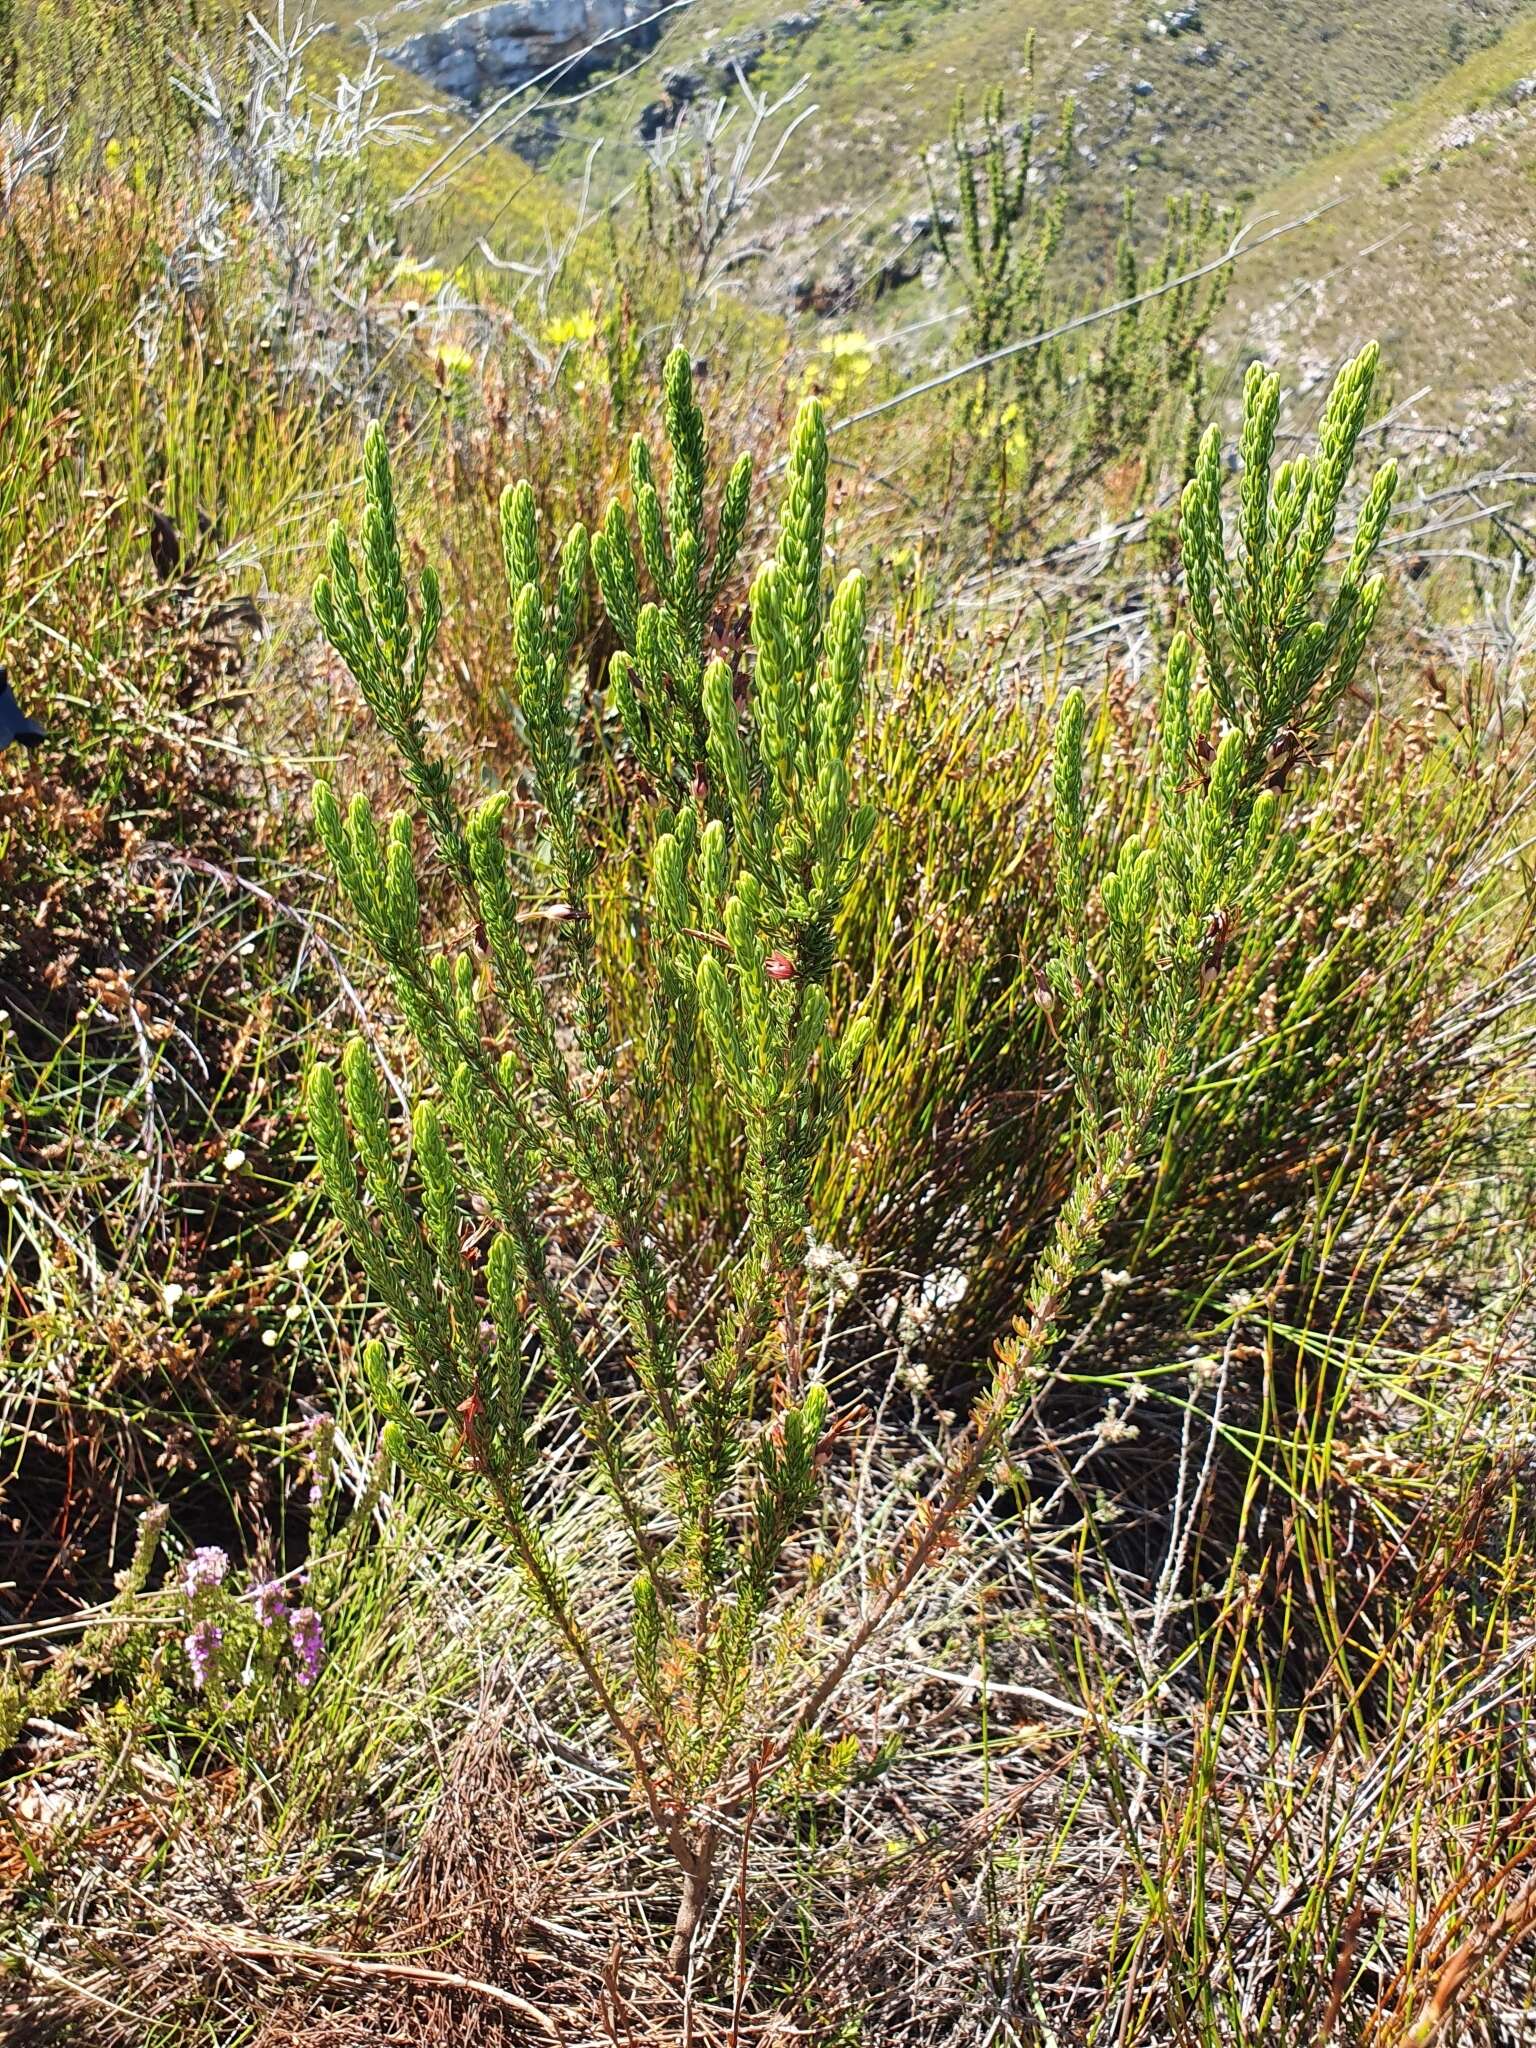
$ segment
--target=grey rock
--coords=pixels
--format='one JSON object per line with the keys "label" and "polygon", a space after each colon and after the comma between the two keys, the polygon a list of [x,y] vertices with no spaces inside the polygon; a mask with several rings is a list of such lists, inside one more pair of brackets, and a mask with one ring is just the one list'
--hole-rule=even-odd
{"label": "grey rock", "polygon": [[[496,4],[470,10],[435,28],[410,37],[387,52],[399,64],[449,95],[474,103],[488,91],[515,87],[555,65],[566,65],[565,80],[571,83],[653,44],[659,31],[644,0],[496,0]],[[633,28],[629,37],[619,35],[628,26]]]}
{"label": "grey rock", "polygon": [[906,243],[916,243],[934,235],[936,231],[951,232],[959,225],[958,216],[951,208],[940,208],[936,214],[932,209],[925,209],[911,213],[901,222],[898,232]]}
{"label": "grey rock", "polygon": [[474,51],[461,48],[447,53],[427,75],[438,90],[450,96],[467,99],[471,98],[479,91],[480,77],[480,66]]}
{"label": "grey rock", "polygon": [[1149,98],[1154,94],[1155,88],[1151,81],[1143,79],[1133,83],[1131,89],[1134,96],[1141,99]]}
{"label": "grey rock", "polygon": [[478,59],[481,72],[497,84],[508,84],[518,81],[537,60],[539,53],[535,51],[529,40],[504,34],[489,37],[479,46]]}
{"label": "grey rock", "polygon": [[680,67],[668,67],[660,73],[659,81],[668,101],[677,106],[689,105],[704,91],[706,82],[700,72]]}
{"label": "grey rock", "polygon": [[767,37],[763,32],[754,30],[721,39],[705,53],[704,61],[711,69],[727,79],[738,73],[748,78],[759,64],[767,48]]}
{"label": "grey rock", "polygon": [[612,0],[498,0],[495,4],[459,19],[476,24],[477,32],[489,41],[504,38],[547,37],[567,43],[578,37],[604,33],[622,24],[623,9]]}

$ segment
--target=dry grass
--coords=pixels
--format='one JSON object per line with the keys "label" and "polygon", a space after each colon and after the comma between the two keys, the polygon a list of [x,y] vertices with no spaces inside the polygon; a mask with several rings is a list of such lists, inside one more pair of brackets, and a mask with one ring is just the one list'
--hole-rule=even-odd
{"label": "dry grass", "polygon": [[[32,1736],[26,1836],[53,1898],[30,2010],[39,2028],[54,2012],[76,2040],[295,2040],[534,2041],[545,2027],[476,1983],[527,2002],[570,2043],[833,2040],[1206,2043],[1270,2038],[1407,2043],[1436,1999],[1468,2042],[1503,2041],[1524,1995],[1522,1883],[1536,1837],[1528,1747],[1532,1585],[1517,1533],[1530,1508],[1525,1468],[1485,1441],[1491,1387],[1513,1387],[1524,1369],[1517,1337],[1442,1346],[1433,1427],[1423,1417],[1425,1353],[1359,1398],[1340,1476],[1282,1510],[1292,1529],[1271,1569],[1223,1542],[1212,1464],[1229,1376],[1273,1341],[1261,1317],[1219,1334],[1172,1473],[1173,1510],[1107,1509],[1126,1444],[1107,1405],[1069,1447],[1075,1484],[1046,1519],[995,1499],[842,1696],[839,1724],[880,1767],[837,1804],[752,1813],[706,1957],[681,1993],[660,1970],[672,1880],[625,1820],[628,1804],[551,1654],[537,1643],[492,1559],[448,1558],[401,1500],[388,1517],[396,1576],[383,1610],[377,1578],[344,1596],[336,1689],[405,1683],[414,1697],[372,1763],[338,1777],[318,1811],[278,1787],[256,1802],[227,1770],[197,1781],[113,1777],[104,1725],[89,1764],[61,1731]],[[849,1451],[859,1508],[823,1608],[831,1639],[936,1424],[899,1377]],[[1276,1665],[1273,1637],[1298,1568],[1339,1627],[1308,1675]],[[589,1537],[590,1597],[617,1612],[623,1596]],[[370,1662],[384,1633],[409,1635],[390,1680]],[[325,1744],[314,1726],[302,1740],[317,1765]],[[570,1498],[568,1534],[594,1507]],[[1291,1442],[1318,1447],[1303,1417]],[[403,1817],[425,1795],[423,1828]]]}

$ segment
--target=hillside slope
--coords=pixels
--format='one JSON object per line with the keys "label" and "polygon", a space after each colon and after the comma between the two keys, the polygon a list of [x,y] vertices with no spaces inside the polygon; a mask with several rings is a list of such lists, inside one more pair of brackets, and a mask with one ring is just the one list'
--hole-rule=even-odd
{"label": "hillside slope", "polygon": [[[1345,9],[1332,0],[1299,0],[1281,10],[1266,0],[1206,0],[1200,6],[1162,7],[1126,0],[816,0],[788,12],[782,0],[697,0],[664,25],[659,47],[629,72],[559,111],[566,142],[555,163],[572,175],[596,138],[615,182],[632,174],[640,158],[640,124],[666,126],[689,95],[697,103],[728,87],[740,61],[755,92],[775,97],[804,76],[817,111],[791,137],[757,226],[774,254],[766,282],[781,288],[796,271],[833,268],[850,244],[876,247],[902,219],[927,204],[921,157],[946,131],[955,94],[962,85],[974,104],[991,85],[1004,85],[1016,105],[1053,106],[1070,95],[1079,109],[1078,210],[1089,218],[1112,213],[1128,177],[1149,194],[1195,187],[1241,204],[1328,151],[1359,141],[1411,99],[1532,13],[1531,0],[1366,0]],[[448,11],[434,2],[391,10],[378,24],[386,43]],[[1019,75],[1030,32],[1037,36],[1034,88]]]}
{"label": "hillside slope", "polygon": [[1469,444],[1528,456],[1533,446],[1528,420],[1534,377],[1529,337],[1536,322],[1536,23],[1523,22],[1359,143],[1320,160],[1264,194],[1263,206],[1284,221],[1329,208],[1311,224],[1263,247],[1237,267],[1222,333],[1227,346],[1287,360],[1310,388],[1353,337],[1367,330],[1379,337],[1407,415]]}

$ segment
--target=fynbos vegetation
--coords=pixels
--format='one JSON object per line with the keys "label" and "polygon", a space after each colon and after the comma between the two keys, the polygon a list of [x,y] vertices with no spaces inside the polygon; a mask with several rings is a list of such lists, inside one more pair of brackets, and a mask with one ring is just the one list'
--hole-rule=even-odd
{"label": "fynbos vegetation", "polygon": [[[159,2],[124,42],[101,3],[0,7],[0,1321],[3,2024],[21,2041],[324,2048],[355,2040],[1136,2048],[1472,2048],[1524,2039],[1536,1841],[1530,1749],[1536,1556],[1529,1532],[1533,1049],[1524,478],[1427,439],[1374,343],[1318,371],[1233,325],[1225,296],[1243,245],[1223,205],[1181,190],[1158,235],[1105,184],[1094,104],[1013,120],[978,54],[979,117],[924,108],[902,157],[926,252],[788,323],[769,276],[783,187],[816,119],[769,32],[731,42],[745,121],[671,69],[639,186],[576,145],[627,80],[545,106],[532,170],[478,123],[417,105],[376,49],[322,95],[310,22]],[[1184,8],[1148,20],[1138,106],[1176,62],[1192,101],[1224,51]],[[842,17],[821,9],[777,42],[819,48]],[[864,54],[915,24],[841,24]]]}

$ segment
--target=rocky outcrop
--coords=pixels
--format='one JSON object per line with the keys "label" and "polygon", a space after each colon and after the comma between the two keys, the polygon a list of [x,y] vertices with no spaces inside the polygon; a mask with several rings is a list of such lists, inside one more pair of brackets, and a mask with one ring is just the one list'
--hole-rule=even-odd
{"label": "rocky outcrop", "polygon": [[674,67],[662,72],[659,79],[665,97],[648,103],[639,117],[638,134],[646,142],[675,126],[685,108],[703,98],[730,93],[737,84],[749,78],[772,50],[799,40],[818,26],[823,0],[816,0],[816,4],[784,15],[761,27],[709,40],[691,65]]}
{"label": "rocky outcrop", "polygon": [[567,85],[654,43],[661,24],[646,19],[657,10],[642,0],[501,0],[456,16],[437,28],[413,36],[387,52],[393,59],[437,89],[471,105],[517,87],[556,66],[565,66],[559,82]]}

